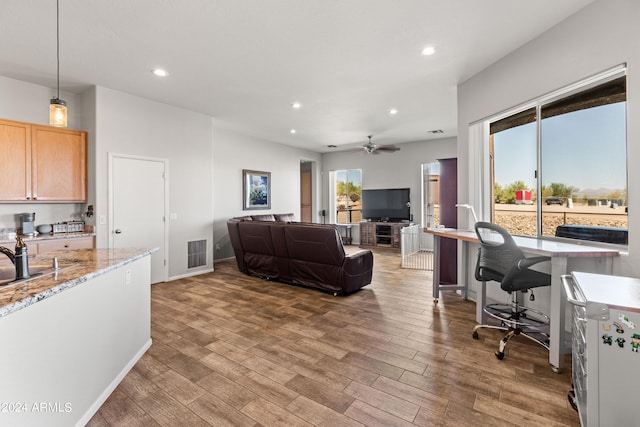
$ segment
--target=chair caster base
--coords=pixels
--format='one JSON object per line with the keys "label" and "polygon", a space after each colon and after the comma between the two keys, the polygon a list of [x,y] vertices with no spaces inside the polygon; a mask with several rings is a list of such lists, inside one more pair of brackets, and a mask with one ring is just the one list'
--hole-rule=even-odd
{"label": "chair caster base", "polygon": [[577,412],[578,412],[577,398],[576,398],[574,390],[570,390],[567,394],[567,397],[570,404],[573,409]]}
{"label": "chair caster base", "polygon": [[562,368],[557,367],[552,365],[551,368],[554,373],[558,374],[562,373]]}
{"label": "chair caster base", "polygon": [[472,335],[473,339],[478,340],[479,338],[479,333],[478,335],[477,331],[473,331]]}
{"label": "chair caster base", "polygon": [[504,358],[504,352],[496,351],[495,354],[496,358],[500,360],[503,360]]}
{"label": "chair caster base", "polygon": [[436,298],[433,300],[434,304],[438,304],[438,299]]}

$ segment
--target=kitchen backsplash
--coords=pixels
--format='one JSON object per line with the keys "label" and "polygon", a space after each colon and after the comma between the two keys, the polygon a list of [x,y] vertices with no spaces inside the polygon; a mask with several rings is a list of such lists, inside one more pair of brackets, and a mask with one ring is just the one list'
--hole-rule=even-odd
{"label": "kitchen backsplash", "polygon": [[58,203],[36,204],[0,203],[0,228],[20,228],[19,214],[24,213],[35,213],[35,225],[46,224],[52,224],[60,222],[76,220],[85,221],[91,219],[83,217],[86,210],[86,204]]}

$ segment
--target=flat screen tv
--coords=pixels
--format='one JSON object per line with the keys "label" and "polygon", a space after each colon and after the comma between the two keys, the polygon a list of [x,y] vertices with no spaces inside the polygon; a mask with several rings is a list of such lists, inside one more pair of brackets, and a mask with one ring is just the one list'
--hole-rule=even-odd
{"label": "flat screen tv", "polygon": [[363,219],[376,222],[398,222],[411,220],[410,205],[410,188],[401,188],[399,189],[362,189],[362,213]]}

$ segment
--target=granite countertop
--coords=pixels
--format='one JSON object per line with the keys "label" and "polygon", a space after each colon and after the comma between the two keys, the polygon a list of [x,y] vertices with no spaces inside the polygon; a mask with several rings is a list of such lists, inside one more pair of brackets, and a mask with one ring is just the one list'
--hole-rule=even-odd
{"label": "granite countertop", "polygon": [[[92,237],[97,234],[94,232],[73,232],[69,233],[60,233],[42,234],[38,234],[34,236],[21,236],[26,243],[37,241],[54,240],[68,239],[86,237]],[[15,244],[16,240],[15,237],[11,238],[6,238],[2,237],[0,240],[0,246],[6,246],[10,244]]]}
{"label": "granite countertop", "polygon": [[60,269],[57,273],[45,275],[15,284],[0,287],[0,318],[71,288],[110,271],[148,255],[157,249],[148,249],[132,248],[130,249],[87,249],[60,251],[55,251],[29,259],[30,266],[52,266],[54,257],[58,258]]}

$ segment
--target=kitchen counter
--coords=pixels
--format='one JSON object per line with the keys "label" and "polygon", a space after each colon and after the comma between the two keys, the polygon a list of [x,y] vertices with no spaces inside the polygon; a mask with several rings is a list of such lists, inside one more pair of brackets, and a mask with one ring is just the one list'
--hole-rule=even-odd
{"label": "kitchen counter", "polygon": [[30,259],[30,265],[51,266],[53,257],[57,257],[61,268],[57,273],[2,287],[0,291],[0,336],[3,340],[0,355],[0,366],[5,367],[0,384],[0,401],[6,405],[5,410],[0,412],[0,425],[41,426],[85,426],[120,382],[151,345],[150,324],[150,254],[155,250],[143,249],[79,249],[53,251]]}
{"label": "kitchen counter", "polygon": [[142,257],[149,255],[154,250],[140,249],[85,249],[72,251],[59,251],[29,259],[30,266],[43,265],[52,265],[54,256],[58,258],[59,265],[62,267],[57,274],[51,274],[41,277],[37,277],[11,285],[0,287],[0,318],[71,288],[77,285]]}

